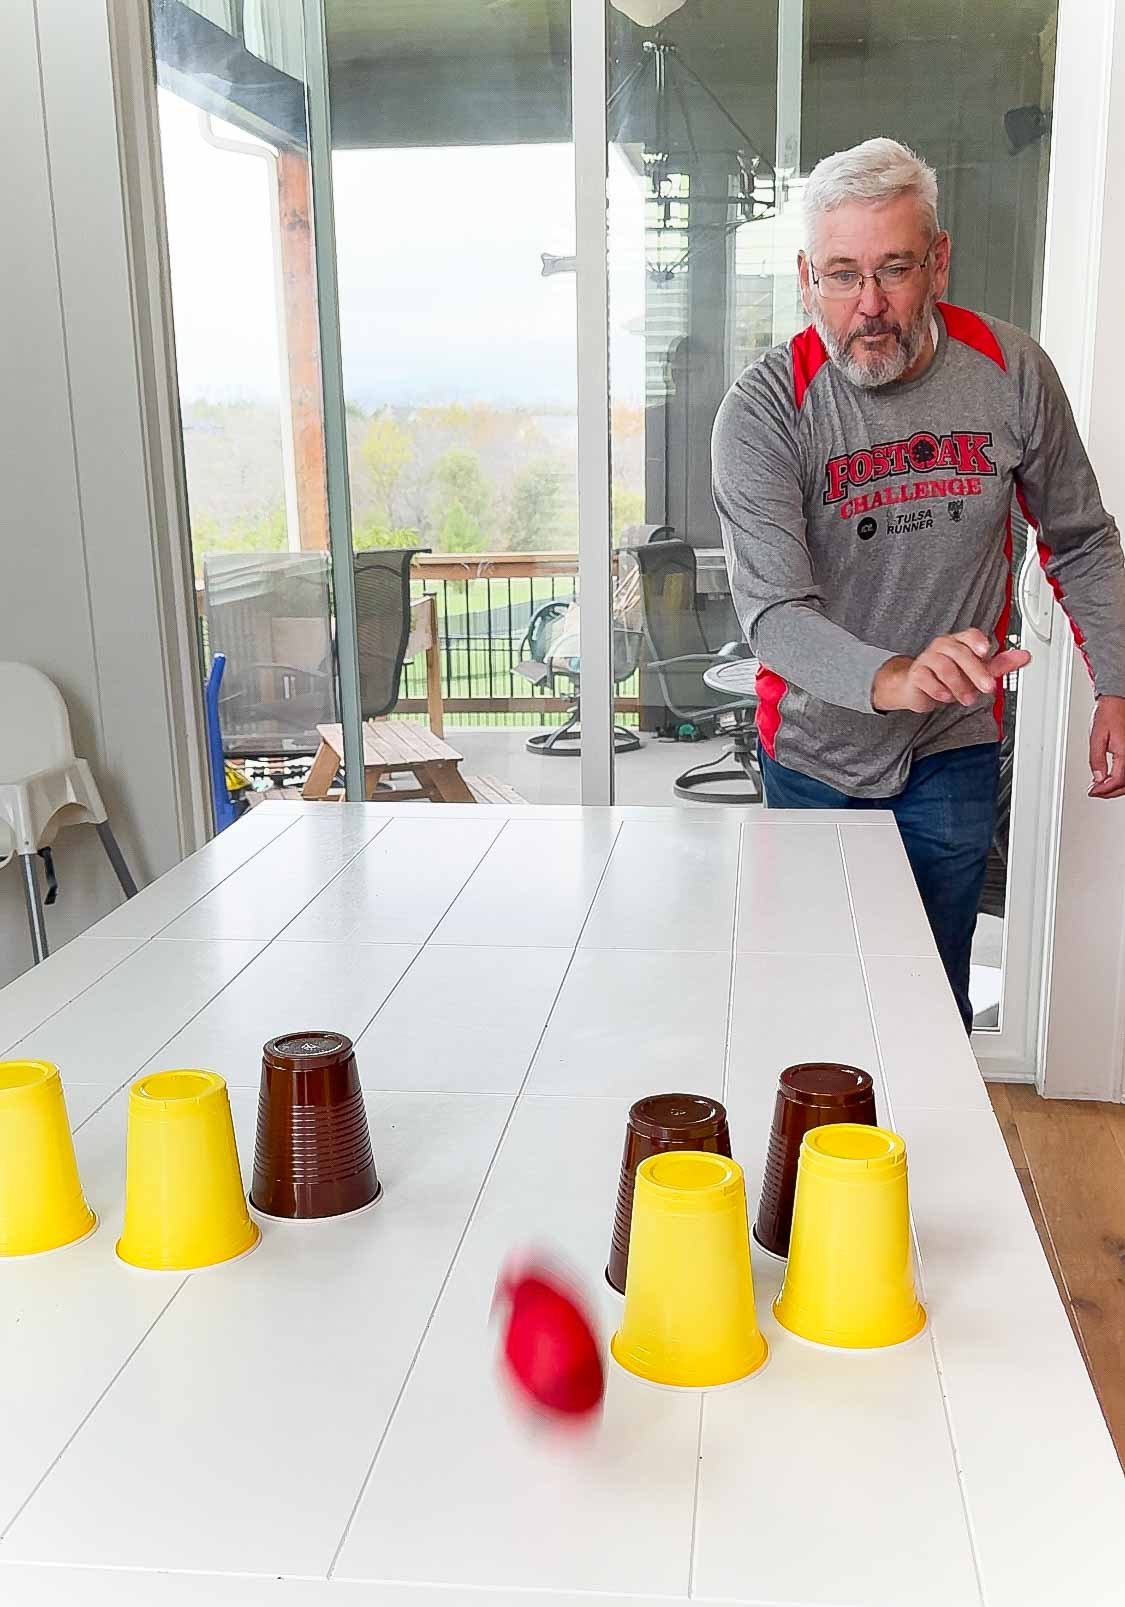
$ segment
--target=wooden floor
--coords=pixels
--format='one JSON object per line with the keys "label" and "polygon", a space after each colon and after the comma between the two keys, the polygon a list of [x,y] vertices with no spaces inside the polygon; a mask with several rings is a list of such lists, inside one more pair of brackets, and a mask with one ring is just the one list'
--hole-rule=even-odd
{"label": "wooden floor", "polygon": [[1125,1468],[1125,1105],[1040,1099],[1028,1085],[992,1084],[988,1086],[993,1106],[1121,1459]]}

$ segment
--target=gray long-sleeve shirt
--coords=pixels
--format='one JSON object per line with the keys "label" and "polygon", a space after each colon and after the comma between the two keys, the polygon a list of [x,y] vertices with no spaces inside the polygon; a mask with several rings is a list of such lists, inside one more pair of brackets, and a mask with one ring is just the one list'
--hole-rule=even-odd
{"label": "gray long-sleeve shirt", "polygon": [[1058,375],[1037,342],[1014,327],[942,304],[935,356],[918,379],[870,391],[853,385],[831,360],[813,327],[768,352],[740,376],[719,409],[713,436],[714,490],[736,607],[748,641],[760,661],[758,726],[763,747],[777,761],[858,797],[887,797],[903,789],[913,758],[999,739],[998,710],[986,697],[973,706],[943,705],[928,714],[874,711],[870,695],[876,670],[892,655],[917,655],[937,636],[977,626],[999,644],[1006,630],[1011,591],[1011,508],[1014,493],[1037,531],[1048,580],[1069,615],[1099,693],[1125,697],[1125,567],[1117,527],[1105,510]]}

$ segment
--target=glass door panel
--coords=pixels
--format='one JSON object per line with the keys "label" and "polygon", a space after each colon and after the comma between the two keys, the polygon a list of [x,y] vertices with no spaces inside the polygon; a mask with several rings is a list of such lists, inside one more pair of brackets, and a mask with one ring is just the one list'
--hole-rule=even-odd
{"label": "glass door panel", "polygon": [[[351,534],[355,565],[361,714],[397,745],[396,727],[413,724],[454,750],[457,775],[483,779],[489,793],[546,803],[579,801],[581,655],[578,575],[574,167],[570,107],[570,21],[567,0],[501,7],[465,0],[409,8],[382,0],[327,1],[325,11],[331,126],[331,172]],[[428,774],[403,772],[380,785],[426,790]]]}

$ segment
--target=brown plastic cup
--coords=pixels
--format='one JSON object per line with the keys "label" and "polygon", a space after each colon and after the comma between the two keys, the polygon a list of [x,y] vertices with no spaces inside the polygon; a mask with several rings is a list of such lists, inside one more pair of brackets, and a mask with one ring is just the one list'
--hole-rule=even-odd
{"label": "brown plastic cup", "polygon": [[264,1045],[259,1101],[251,1204],[262,1214],[288,1219],[319,1219],[354,1212],[374,1203],[381,1196],[352,1041],[332,1031],[309,1031],[276,1036]]}
{"label": "brown plastic cup", "polygon": [[654,1155],[671,1150],[703,1151],[731,1157],[728,1117],[724,1105],[711,1098],[691,1094],[673,1093],[646,1096],[634,1104],[629,1113],[606,1279],[619,1294],[625,1292],[636,1171],[641,1162]]}
{"label": "brown plastic cup", "polygon": [[804,1134],[815,1127],[839,1123],[877,1125],[873,1087],[870,1075],[861,1069],[834,1063],[801,1063],[781,1072],[775,1103],[757,1219],[752,1233],[757,1245],[781,1259],[788,1256],[799,1157]]}

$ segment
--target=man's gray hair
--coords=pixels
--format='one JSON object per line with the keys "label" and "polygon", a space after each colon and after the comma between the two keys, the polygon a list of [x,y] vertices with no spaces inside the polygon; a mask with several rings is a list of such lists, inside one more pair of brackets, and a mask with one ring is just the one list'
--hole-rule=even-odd
{"label": "man's gray hair", "polygon": [[916,195],[925,222],[933,237],[939,232],[937,178],[933,169],[910,149],[890,138],[878,137],[824,158],[815,166],[806,183],[803,195],[805,249],[811,249],[818,218],[845,204],[856,202],[883,203],[906,194]]}

